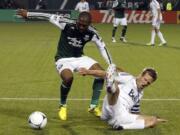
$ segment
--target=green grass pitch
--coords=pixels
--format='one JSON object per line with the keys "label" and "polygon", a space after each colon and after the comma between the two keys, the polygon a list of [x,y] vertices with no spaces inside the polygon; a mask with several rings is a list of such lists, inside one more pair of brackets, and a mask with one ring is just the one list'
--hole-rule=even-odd
{"label": "green grass pitch", "polygon": [[[107,45],[107,47],[111,54],[115,63],[119,66],[124,68],[126,71],[136,75],[145,67],[150,66],[157,69],[159,76],[158,80],[153,85],[146,89],[144,99],[155,99],[153,100],[142,100],[141,110],[143,114],[157,115],[169,120],[167,123],[159,125],[155,128],[142,130],[114,131],[104,122],[93,116],[87,112],[90,97],[92,92],[91,88],[93,77],[83,77],[75,74],[75,79],[68,99],[82,99],[80,100],[68,100],[68,121],[59,121],[57,114],[59,94],[59,88],[60,80],[56,72],[54,62],[54,57],[60,33],[58,28],[48,23],[40,22],[35,23],[0,23],[0,128],[0,135],[120,135],[178,135],[180,131],[179,125],[180,121],[180,38],[180,25],[162,25],[161,29],[168,44],[166,47],[150,47],[143,45],[150,41],[151,24],[129,24],[128,28],[127,37],[129,43],[123,44],[118,40],[121,28],[121,27],[118,28],[117,37],[118,42],[113,44],[111,41],[111,34],[112,24],[94,24]],[[37,110],[44,112],[48,118],[48,123],[46,128],[42,130],[32,130],[27,123],[27,119],[30,113]],[[95,59],[105,68],[107,68],[107,66],[97,50],[96,46],[90,43],[85,47],[85,54]],[[102,91],[101,100],[105,94],[105,90]],[[156,43],[159,44],[158,37]],[[102,99],[100,103],[102,105]]]}

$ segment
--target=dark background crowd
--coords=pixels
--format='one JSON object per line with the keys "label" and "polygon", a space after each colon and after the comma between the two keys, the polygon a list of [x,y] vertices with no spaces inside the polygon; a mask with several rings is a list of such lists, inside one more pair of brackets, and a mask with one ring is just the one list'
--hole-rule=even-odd
{"label": "dark background crowd", "polygon": [[[15,9],[20,8],[33,9],[37,9],[37,10],[41,9],[54,10],[52,9],[59,10],[73,10],[76,4],[79,0],[66,0],[68,1],[62,0],[0,0],[0,9]],[[87,0],[88,4],[89,2],[90,9],[98,9],[96,10],[104,9],[108,9],[112,6],[113,0]],[[127,0],[127,8],[133,10],[148,10],[148,1],[150,0]],[[180,0],[158,0],[160,3],[162,10],[166,10],[166,7],[167,3],[171,3],[172,5],[172,10],[180,10]]]}

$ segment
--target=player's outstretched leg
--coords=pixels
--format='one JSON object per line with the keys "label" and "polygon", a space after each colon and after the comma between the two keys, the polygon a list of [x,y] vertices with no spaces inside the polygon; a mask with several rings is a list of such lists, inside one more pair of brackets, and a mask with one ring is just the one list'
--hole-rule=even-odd
{"label": "player's outstretched leg", "polygon": [[161,46],[167,45],[167,43],[164,38],[162,33],[160,32],[162,31],[158,31],[157,34],[159,38],[161,41],[162,42],[158,45]]}
{"label": "player's outstretched leg", "polygon": [[112,42],[116,43],[114,42],[116,42],[115,36],[117,28],[118,27],[113,27],[112,34]]}
{"label": "player's outstretched leg", "polygon": [[155,44],[155,39],[156,33],[154,29],[152,29],[151,34],[151,41],[145,45],[151,46],[154,46]]}
{"label": "player's outstretched leg", "polygon": [[[102,116],[101,115],[101,111],[98,105],[99,100],[101,92],[103,88],[104,80],[103,78],[95,78],[94,82],[93,83],[93,92],[90,107],[89,105],[88,112],[89,112],[93,114],[98,117]],[[92,65],[90,69],[91,70],[103,70],[103,68],[97,63],[93,65]]]}
{"label": "player's outstretched leg", "polygon": [[60,87],[60,97],[61,97],[60,101],[60,105],[58,115],[61,120],[67,120],[67,107],[66,103],[68,94],[71,88],[71,87],[73,80],[73,75],[71,71],[69,70],[63,70],[61,74],[61,77],[63,81]]}
{"label": "player's outstretched leg", "polygon": [[101,115],[101,111],[98,105],[99,100],[102,89],[103,89],[104,79],[100,78],[95,78],[93,85],[93,92],[90,106],[88,110],[89,112],[94,114],[95,116],[100,117]]}
{"label": "player's outstretched leg", "polygon": [[126,24],[125,26],[123,26],[120,39],[122,42],[127,43],[126,39],[125,38],[126,33],[127,29],[127,28]]}

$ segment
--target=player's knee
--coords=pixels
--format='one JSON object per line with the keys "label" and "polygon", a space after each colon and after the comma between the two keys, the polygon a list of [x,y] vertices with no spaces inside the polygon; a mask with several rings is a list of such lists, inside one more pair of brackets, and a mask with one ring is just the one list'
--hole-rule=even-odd
{"label": "player's knee", "polygon": [[73,76],[69,76],[71,77],[64,77],[63,80],[63,84],[68,87],[70,87],[72,84],[73,80]]}

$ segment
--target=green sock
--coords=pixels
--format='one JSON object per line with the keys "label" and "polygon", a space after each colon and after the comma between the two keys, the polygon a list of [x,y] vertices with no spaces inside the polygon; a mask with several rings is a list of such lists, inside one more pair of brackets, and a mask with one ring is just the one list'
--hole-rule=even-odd
{"label": "green sock", "polygon": [[116,32],[117,28],[118,27],[114,27],[112,31],[112,37],[115,37]]}
{"label": "green sock", "polygon": [[103,87],[104,81],[104,79],[100,78],[99,79],[95,79],[93,85],[93,93],[91,101],[91,105],[98,105],[100,95]]}
{"label": "green sock", "polygon": [[60,105],[65,105],[66,103],[67,97],[71,87],[66,86],[62,83],[60,87],[60,93],[61,93],[60,97],[61,97],[60,101]]}

